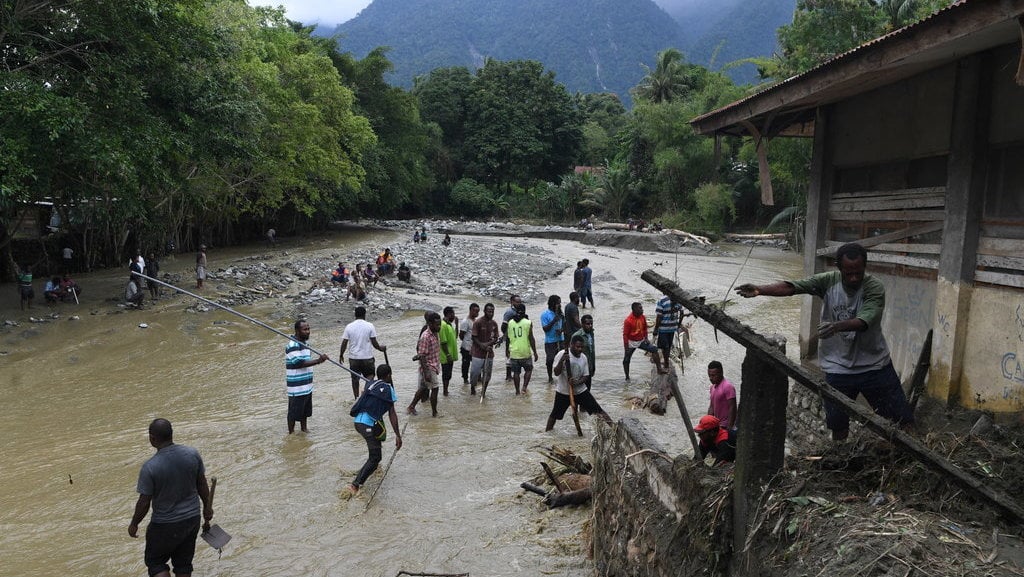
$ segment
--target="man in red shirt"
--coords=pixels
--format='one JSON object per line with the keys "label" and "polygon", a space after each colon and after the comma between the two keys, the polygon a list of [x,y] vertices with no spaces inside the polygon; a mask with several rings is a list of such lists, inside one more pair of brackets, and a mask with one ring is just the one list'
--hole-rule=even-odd
{"label": "man in red shirt", "polygon": [[650,353],[652,358],[652,362],[656,365],[660,374],[668,373],[667,369],[662,367],[657,347],[648,340],[648,327],[646,317],[644,316],[642,304],[634,301],[631,305],[631,313],[624,319],[623,328],[624,357],[622,363],[626,381],[630,381],[629,370],[631,357],[636,349],[641,349]]}

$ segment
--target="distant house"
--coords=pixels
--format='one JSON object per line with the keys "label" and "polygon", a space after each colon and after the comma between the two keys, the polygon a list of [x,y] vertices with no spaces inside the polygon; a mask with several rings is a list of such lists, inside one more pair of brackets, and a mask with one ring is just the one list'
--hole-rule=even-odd
{"label": "distant house", "polygon": [[[927,394],[948,403],[1005,413],[1024,411],[1024,86],[1024,55],[1020,41],[1024,32],[1024,0],[962,0],[918,23],[869,42],[803,74],[690,121],[700,134],[781,137],[814,138],[806,233],[805,273],[811,274],[834,266],[830,257],[839,244],[856,240],[869,247],[869,271],[887,285],[887,305],[883,324],[897,370],[908,379],[929,329],[934,332]],[[813,357],[818,304],[805,297],[801,323],[801,355]]]}
{"label": "distant house", "polygon": [[605,173],[605,167],[601,166],[574,166],[574,174],[580,175],[584,174],[588,174],[594,176],[599,176]]}

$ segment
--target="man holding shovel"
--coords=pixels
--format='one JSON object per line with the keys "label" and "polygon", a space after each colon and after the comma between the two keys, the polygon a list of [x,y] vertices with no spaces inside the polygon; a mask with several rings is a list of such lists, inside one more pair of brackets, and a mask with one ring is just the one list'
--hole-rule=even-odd
{"label": "man holding shovel", "polygon": [[137,538],[138,526],[152,506],[153,512],[146,534],[145,562],[150,577],[171,577],[169,560],[177,577],[189,577],[192,572],[196,540],[200,527],[200,500],[202,504],[202,517],[207,523],[213,518],[213,510],[203,462],[197,450],[191,447],[174,444],[171,422],[158,417],[149,426],[149,442],[158,452],[141,467],[137,484],[138,500],[128,530],[130,537]]}

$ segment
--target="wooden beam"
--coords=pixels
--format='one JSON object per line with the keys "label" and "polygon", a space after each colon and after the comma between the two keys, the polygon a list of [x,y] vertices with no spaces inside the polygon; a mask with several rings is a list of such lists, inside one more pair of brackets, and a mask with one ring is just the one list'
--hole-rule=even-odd
{"label": "wooden beam", "polygon": [[861,211],[829,211],[829,218],[832,220],[843,221],[855,221],[859,222],[870,221],[942,221],[945,215],[945,211],[931,210],[908,210],[876,211],[863,210]]}
{"label": "wooden beam", "polygon": [[642,279],[743,346],[769,360],[776,368],[803,386],[838,405],[852,418],[898,447],[926,466],[962,488],[975,497],[991,506],[1004,516],[1018,523],[1024,522],[1024,509],[1014,498],[988,485],[922,444],[918,440],[902,431],[892,423],[845,396],[809,370],[795,363],[765,338],[749,327],[734,319],[718,308],[701,304],[694,295],[684,290],[669,279],[651,270],[646,270],[641,275]]}
{"label": "wooden beam", "polygon": [[[854,241],[866,248],[868,248],[890,242],[930,233],[942,230],[944,225],[941,221],[924,224],[911,226],[903,229]],[[833,241],[829,241],[825,247],[816,251],[816,256],[833,256],[836,247],[846,244]]]}
{"label": "wooden beam", "polygon": [[895,197],[875,197],[841,200],[834,199],[830,205],[830,211],[836,212],[847,211],[872,211],[902,209],[943,208],[945,204],[945,195],[931,195],[929,196]]}
{"label": "wooden beam", "polygon": [[1024,275],[1020,275],[979,270],[975,272],[975,281],[1004,286],[1019,288],[1024,288]]}
{"label": "wooden beam", "polygon": [[946,192],[946,187],[929,187],[922,189],[901,189],[893,191],[863,191],[855,193],[842,193],[833,195],[833,200],[857,200],[871,198],[889,198],[928,197],[937,195],[941,196],[945,196]]}
{"label": "wooden beam", "polygon": [[1017,271],[1024,271],[1024,258],[1020,257],[1010,257],[983,255],[978,255],[977,260],[977,265],[981,266],[1012,270]]}
{"label": "wooden beam", "polygon": [[978,253],[983,254],[997,256],[1014,256],[1024,254],[1024,240],[1020,239],[1014,239],[990,237],[980,237],[979,242]]}

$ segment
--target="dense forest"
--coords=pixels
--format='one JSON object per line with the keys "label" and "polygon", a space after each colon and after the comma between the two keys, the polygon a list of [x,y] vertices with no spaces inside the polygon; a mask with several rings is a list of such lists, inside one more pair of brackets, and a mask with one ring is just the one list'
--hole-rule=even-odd
{"label": "dense forest", "polygon": [[[201,243],[224,244],[254,238],[271,226],[286,235],[323,227],[336,218],[440,214],[571,222],[586,213],[609,219],[635,217],[663,220],[666,225],[712,233],[733,225],[764,228],[774,218],[802,211],[810,156],[807,140],[774,141],[769,155],[778,207],[760,207],[756,158],[748,140],[726,139],[717,163],[709,139],[694,134],[687,120],[749,94],[726,76],[686,61],[681,51],[670,47],[651,55],[643,77],[630,90],[635,106],[628,111],[617,94],[569,91],[556,73],[536,60],[485,58],[479,67],[443,67],[422,75],[410,90],[385,82],[393,66],[384,47],[358,58],[273,9],[250,7],[242,0],[14,0],[0,15],[0,246],[2,274],[9,279],[18,264],[42,272],[67,244],[94,267],[124,263],[130,251],[192,250]],[[941,4],[893,0],[874,5],[858,0],[801,1],[792,23],[779,28],[780,52],[757,63],[768,80],[786,78],[866,40],[918,18]],[[35,234],[26,234],[26,223],[39,222]]]}

